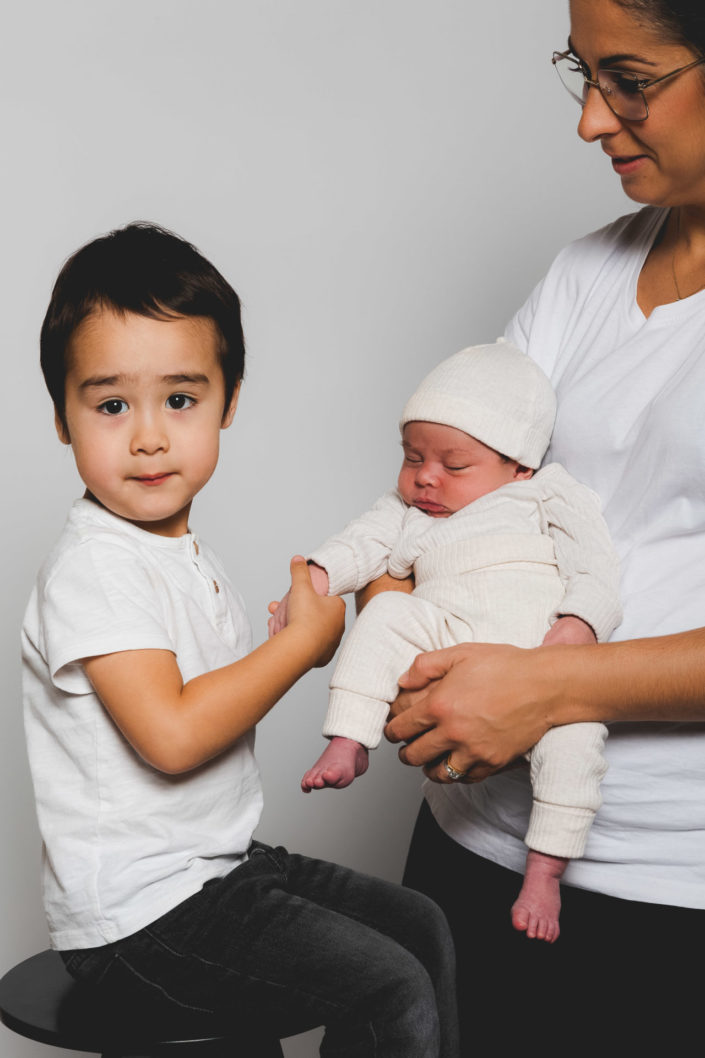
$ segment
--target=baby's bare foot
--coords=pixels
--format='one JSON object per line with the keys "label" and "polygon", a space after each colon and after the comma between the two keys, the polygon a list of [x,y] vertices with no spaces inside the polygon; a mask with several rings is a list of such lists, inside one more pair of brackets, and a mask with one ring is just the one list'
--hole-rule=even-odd
{"label": "baby's bare foot", "polygon": [[348,786],[357,777],[365,773],[368,767],[368,750],[358,742],[342,737],[334,737],[312,768],[305,773],[301,783],[302,790],[307,793],[313,790],[328,787],[340,789]]}
{"label": "baby's bare foot", "polygon": [[512,922],[515,929],[526,932],[527,937],[552,943],[559,937],[560,889],[560,881],[568,862],[566,858],[554,857],[531,850],[528,854],[524,881],[519,895],[511,910]]}

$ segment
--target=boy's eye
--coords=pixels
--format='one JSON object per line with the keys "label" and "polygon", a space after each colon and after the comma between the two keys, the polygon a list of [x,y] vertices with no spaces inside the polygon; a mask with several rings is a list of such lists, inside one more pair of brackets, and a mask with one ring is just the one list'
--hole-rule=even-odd
{"label": "boy's eye", "polygon": [[454,466],[446,465],[445,469],[448,471],[460,471],[468,469],[467,465]]}
{"label": "boy's eye", "polygon": [[99,405],[99,410],[105,414],[112,416],[121,414],[127,410],[127,404],[123,399],[112,398]]}
{"label": "boy's eye", "polygon": [[194,404],[195,402],[193,398],[181,393],[171,394],[167,399],[167,406],[173,410],[181,410]]}

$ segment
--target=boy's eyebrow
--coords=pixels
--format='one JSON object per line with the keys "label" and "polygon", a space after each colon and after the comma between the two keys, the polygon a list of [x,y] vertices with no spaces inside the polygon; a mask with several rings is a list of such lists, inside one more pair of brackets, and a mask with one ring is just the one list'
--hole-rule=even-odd
{"label": "boy's eyebrow", "polygon": [[[82,381],[79,388],[84,389],[106,387],[110,387],[131,382],[131,376],[120,374],[108,376],[91,376]],[[188,384],[210,384],[210,380],[207,375],[200,373],[189,373],[185,372],[162,376],[160,381],[169,385]]]}
{"label": "boy's eyebrow", "polygon": [[209,384],[210,380],[207,375],[200,373],[179,373],[170,375],[162,376],[162,381],[168,384],[179,384],[183,383],[202,384]]}

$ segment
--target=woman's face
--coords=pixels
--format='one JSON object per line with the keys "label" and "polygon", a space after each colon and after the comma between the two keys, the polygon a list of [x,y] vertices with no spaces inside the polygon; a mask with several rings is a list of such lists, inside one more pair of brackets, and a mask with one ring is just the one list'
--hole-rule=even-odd
{"label": "woman's face", "polygon": [[[655,205],[705,205],[705,66],[697,66],[645,91],[650,114],[644,122],[629,122],[614,115],[596,88],[590,88],[578,127],[579,135],[588,142],[599,140],[621,180],[625,193],[637,202]],[[593,80],[600,68],[619,69],[649,80],[660,77],[698,57],[694,51],[680,45],[666,42],[656,28],[640,22],[628,10],[611,0],[570,0],[571,23],[570,42],[573,53],[587,66]]]}

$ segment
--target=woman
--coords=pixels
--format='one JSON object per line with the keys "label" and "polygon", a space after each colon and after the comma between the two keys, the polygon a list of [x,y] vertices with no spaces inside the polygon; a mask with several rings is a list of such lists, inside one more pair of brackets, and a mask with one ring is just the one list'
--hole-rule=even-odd
{"label": "woman", "polygon": [[[692,959],[705,939],[705,441],[702,408],[705,391],[705,12],[702,0],[572,0],[569,52],[553,55],[560,74],[583,108],[578,130],[584,140],[601,144],[629,197],[646,208],[567,248],[508,327],[507,336],[539,361],[557,387],[559,414],[549,455],[598,492],[622,562],[625,619],[613,644],[575,645],[585,638],[572,621],[556,623],[550,645],[531,651],[496,645],[464,645],[420,657],[405,678],[387,732],[406,764],[422,765],[430,779],[408,860],[405,882],[434,896],[449,916],[458,952],[460,1001],[467,1055],[486,1043],[521,1043],[542,1013],[560,1050],[576,1040],[650,1054],[657,1036],[667,1034],[676,1051],[699,1030]],[[512,930],[505,911],[526,853],[521,841],[530,802],[525,770],[502,770],[554,725],[586,720],[611,722],[603,800],[584,859],[573,863],[564,877],[561,941],[552,947]]]}

